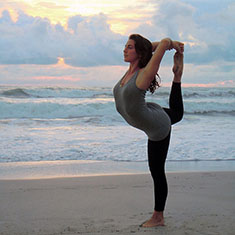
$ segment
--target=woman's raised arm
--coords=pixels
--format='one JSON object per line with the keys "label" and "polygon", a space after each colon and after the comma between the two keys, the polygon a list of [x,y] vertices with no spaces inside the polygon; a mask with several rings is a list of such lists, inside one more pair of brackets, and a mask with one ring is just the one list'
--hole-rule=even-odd
{"label": "woman's raised arm", "polygon": [[152,42],[152,51],[154,52],[158,46],[160,42],[158,41],[154,42]]}
{"label": "woman's raised arm", "polygon": [[184,49],[184,44],[180,42],[176,41],[172,41],[170,38],[166,38],[159,41],[161,42],[156,42],[152,43],[153,48],[154,52],[152,57],[148,63],[145,68],[144,68],[140,71],[136,80],[136,83],[137,87],[143,90],[147,90],[158,71],[160,66],[161,61],[164,55],[166,50],[169,50],[174,49],[180,53],[183,53]]}

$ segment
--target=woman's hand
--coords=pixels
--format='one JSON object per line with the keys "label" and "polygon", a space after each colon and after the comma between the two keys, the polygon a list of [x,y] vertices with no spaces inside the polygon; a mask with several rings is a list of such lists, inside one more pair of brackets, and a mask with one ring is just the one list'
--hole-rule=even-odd
{"label": "woman's hand", "polygon": [[182,54],[184,51],[184,44],[180,42],[176,41],[172,41],[172,48],[173,48],[178,52]]}
{"label": "woman's hand", "polygon": [[[178,52],[182,54],[184,51],[184,44],[178,41],[173,41],[169,38],[165,38],[161,40],[164,41],[168,43],[167,50],[175,49]],[[157,48],[159,46],[160,42],[152,42],[152,51],[154,52]]]}

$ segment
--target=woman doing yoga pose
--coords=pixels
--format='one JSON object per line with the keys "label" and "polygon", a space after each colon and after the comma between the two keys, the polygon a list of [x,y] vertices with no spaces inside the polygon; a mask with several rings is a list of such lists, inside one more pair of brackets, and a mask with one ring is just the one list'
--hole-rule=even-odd
{"label": "woman doing yoga pose", "polygon": [[[144,131],[148,137],[148,157],[149,167],[154,185],[154,198],[155,202],[153,215],[149,220],[141,225],[144,227],[164,226],[164,210],[168,191],[165,170],[165,165],[170,139],[171,129],[171,125],[181,120],[183,116],[183,104],[181,92],[181,80],[183,69],[183,60],[184,44],[180,42],[172,40],[168,38],[163,39],[159,42],[151,42],[139,34],[134,34],[129,37],[124,49],[124,61],[129,63],[129,68],[125,74],[115,86],[113,90],[117,110],[130,125]],[[145,102],[145,96],[147,91],[154,92],[158,84],[156,77],[162,59],[166,51],[171,49],[175,49],[173,72],[174,74],[169,101],[169,108],[163,108],[155,103]]]}

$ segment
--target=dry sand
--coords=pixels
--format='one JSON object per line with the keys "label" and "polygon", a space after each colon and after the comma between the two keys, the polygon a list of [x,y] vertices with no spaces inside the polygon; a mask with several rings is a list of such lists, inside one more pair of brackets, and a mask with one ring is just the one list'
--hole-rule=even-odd
{"label": "dry sand", "polygon": [[153,205],[153,192],[151,176],[147,174],[137,175],[103,176],[29,180],[0,180],[0,235],[10,235],[46,235],[57,235],[61,234],[66,235],[79,234],[106,235],[119,234],[123,235],[130,234],[169,234],[180,235],[187,234],[192,235],[201,234],[235,235],[235,172],[196,172],[194,173],[168,173],[169,193],[165,214],[166,226],[154,228],[142,228],[138,226],[151,216]]}

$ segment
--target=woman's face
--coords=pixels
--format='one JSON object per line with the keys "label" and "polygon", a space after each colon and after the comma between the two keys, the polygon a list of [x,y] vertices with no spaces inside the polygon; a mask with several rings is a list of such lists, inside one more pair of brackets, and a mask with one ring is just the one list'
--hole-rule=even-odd
{"label": "woman's face", "polygon": [[124,61],[127,62],[133,63],[134,62],[140,59],[139,58],[139,57],[135,49],[135,41],[131,39],[130,38],[127,42],[123,51],[124,55]]}

